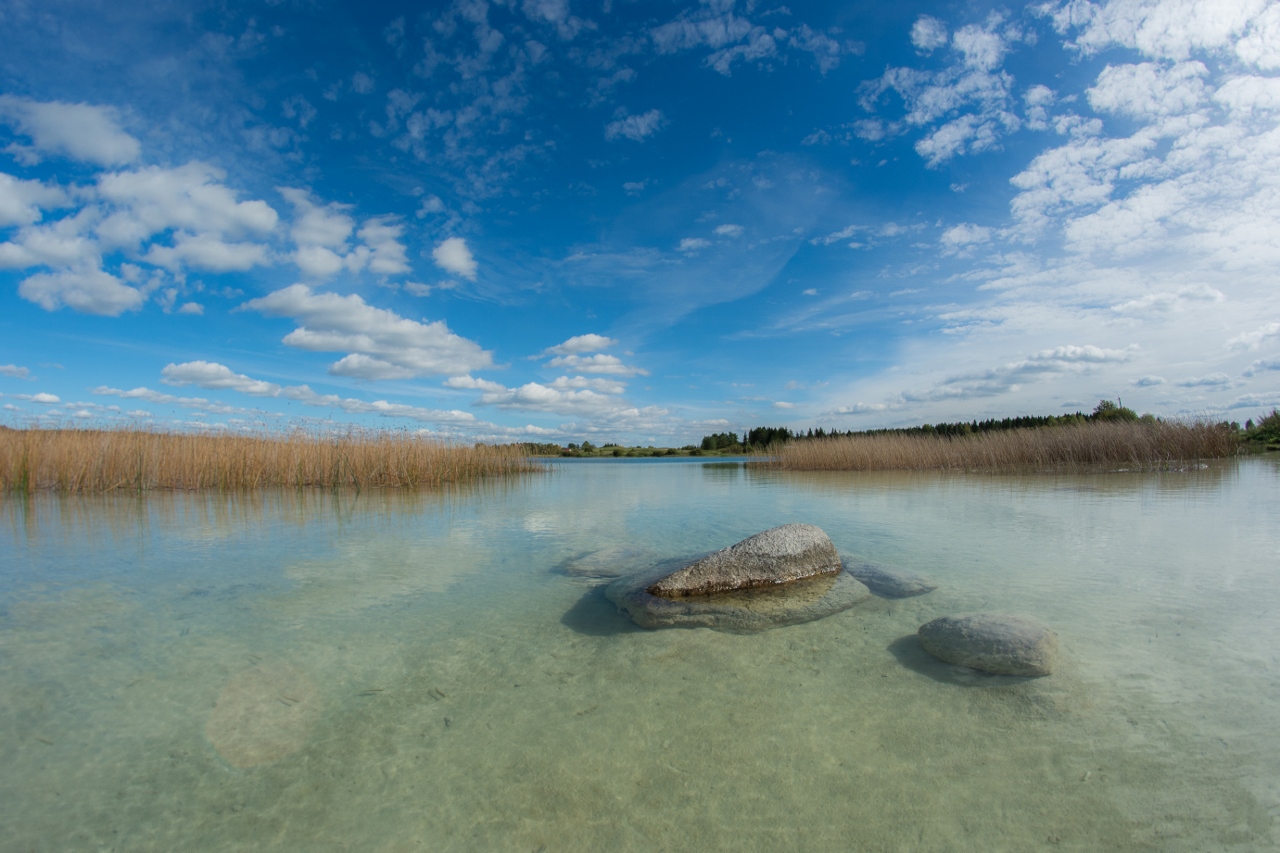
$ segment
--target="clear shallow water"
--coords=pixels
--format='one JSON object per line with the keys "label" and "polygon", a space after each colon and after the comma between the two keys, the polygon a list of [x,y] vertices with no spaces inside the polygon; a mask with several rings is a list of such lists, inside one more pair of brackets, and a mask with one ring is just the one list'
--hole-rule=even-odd
{"label": "clear shallow water", "polygon": [[[1273,850],[1280,840],[1280,464],[1267,458],[1189,473],[1068,477],[766,473],[720,463],[557,463],[552,474],[437,495],[203,495],[5,500],[0,521],[0,818],[6,850],[1091,850]],[[841,551],[900,564],[941,582],[936,593],[902,601],[879,599],[819,622],[746,637],[699,630],[640,631],[614,612],[598,582],[563,575],[566,562],[603,547],[643,547],[661,558],[710,550],[790,520],[822,525]],[[1043,680],[987,679],[932,661],[913,642],[915,628],[937,615],[981,609],[1020,611],[1051,624],[1064,646],[1060,672]]]}

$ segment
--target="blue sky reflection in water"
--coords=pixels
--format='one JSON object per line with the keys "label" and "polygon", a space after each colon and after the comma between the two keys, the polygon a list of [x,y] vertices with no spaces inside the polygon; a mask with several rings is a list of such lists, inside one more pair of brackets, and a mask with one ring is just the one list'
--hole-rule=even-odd
{"label": "blue sky reflection in water", "polygon": [[[272,846],[287,850],[394,849],[421,844],[431,850],[807,850],[892,849],[1275,850],[1280,809],[1280,659],[1275,555],[1279,553],[1280,473],[1274,460],[1256,459],[1183,473],[1065,476],[781,474],[699,463],[558,465],[555,473],[446,493],[186,495],[5,501],[0,543],[7,558],[0,617],[0,822],[15,850],[193,850]],[[844,553],[886,560],[934,577],[940,589],[917,599],[873,601],[815,623],[744,636],[700,630],[639,631],[619,617],[593,582],[563,574],[566,560],[624,545],[660,558],[714,549],[780,522],[819,523]],[[1045,620],[1063,639],[1060,671],[1045,679],[990,679],[931,661],[913,642],[914,629],[937,615],[983,609],[1019,611]]]}
{"label": "blue sky reflection in water", "polygon": [[7,0],[0,4],[0,389],[4,422],[246,426],[321,423],[397,426],[457,438],[684,444],[704,434],[763,423],[851,428],[1087,409],[1104,396],[1161,415],[1210,413],[1242,420],[1280,403],[1280,291],[1276,284],[1280,5],[1272,0],[1072,0],[1039,4],[632,2],[203,2],[119,3]]}

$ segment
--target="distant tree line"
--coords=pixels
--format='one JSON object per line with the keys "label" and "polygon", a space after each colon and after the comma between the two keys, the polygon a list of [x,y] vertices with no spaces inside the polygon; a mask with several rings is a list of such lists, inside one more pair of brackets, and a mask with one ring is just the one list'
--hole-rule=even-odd
{"label": "distant tree line", "polygon": [[719,433],[703,437],[701,447],[703,451],[730,449],[736,445],[744,449],[759,449],[793,440],[801,441],[805,440],[864,435],[932,435],[954,437],[994,431],[1070,425],[1098,421],[1123,421],[1156,420],[1152,415],[1140,416],[1132,409],[1111,401],[1101,401],[1091,414],[1080,412],[1062,415],[1028,416],[931,424],[910,427],[841,431],[837,429],[812,428],[795,432],[785,427],[759,427],[749,430],[740,445],[736,433]]}

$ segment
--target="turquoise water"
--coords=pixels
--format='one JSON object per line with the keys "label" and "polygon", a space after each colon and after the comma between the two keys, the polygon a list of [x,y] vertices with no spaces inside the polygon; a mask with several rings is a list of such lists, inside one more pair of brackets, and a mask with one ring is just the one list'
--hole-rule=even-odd
{"label": "turquoise water", "polygon": [[[1280,836],[1280,463],[1263,458],[1179,473],[1069,476],[779,474],[693,461],[556,463],[548,474],[432,495],[291,493],[5,499],[0,519],[0,824],[4,850],[806,850],[1276,850]],[[898,564],[935,578],[940,589],[917,599],[872,601],[822,621],[746,636],[703,630],[637,630],[605,602],[600,581],[565,575],[566,565],[609,547],[640,561],[703,552],[792,520],[820,524],[842,552]],[[987,678],[928,659],[912,638],[916,627],[938,615],[984,609],[1027,613],[1051,625],[1062,639],[1061,669],[1043,680]]]}

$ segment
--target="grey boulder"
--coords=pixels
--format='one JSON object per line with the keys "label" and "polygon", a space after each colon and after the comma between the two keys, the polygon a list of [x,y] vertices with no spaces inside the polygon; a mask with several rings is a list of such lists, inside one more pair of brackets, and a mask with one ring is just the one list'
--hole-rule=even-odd
{"label": "grey boulder", "polygon": [[863,583],[876,595],[899,598],[917,596],[933,591],[938,585],[928,578],[908,570],[858,558],[845,558],[844,569],[851,575]]}
{"label": "grey boulder", "polygon": [[606,597],[640,626],[653,629],[671,627],[706,627],[732,633],[754,633],[777,627],[814,621],[849,608],[871,597],[867,587],[843,571],[815,576],[780,584],[701,595],[689,595],[673,598],[655,595],[648,591],[656,581],[671,574],[672,564],[643,573],[615,580],[605,590]]}
{"label": "grey boulder", "polygon": [[817,526],[797,523],[780,526],[752,536],[736,544],[696,560],[675,571],[655,579],[644,590],[652,596],[671,599],[781,585],[804,579],[839,573],[842,567],[840,557],[828,536]]}
{"label": "grey boulder", "polygon": [[1001,675],[1042,676],[1051,674],[1056,666],[1058,649],[1058,636],[1044,624],[1030,617],[997,613],[975,613],[941,617],[919,627],[918,637],[925,650],[942,661]]}

